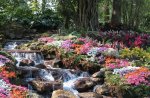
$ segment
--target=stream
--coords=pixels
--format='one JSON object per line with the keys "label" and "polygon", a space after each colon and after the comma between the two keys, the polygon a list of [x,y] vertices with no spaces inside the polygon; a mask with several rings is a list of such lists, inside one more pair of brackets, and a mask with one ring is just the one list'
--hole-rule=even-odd
{"label": "stream", "polygon": [[[41,68],[36,66],[40,65],[44,65],[44,58],[41,52],[40,51],[22,50],[15,50],[15,48],[16,46],[22,44],[20,43],[25,43],[29,41],[13,40],[5,44],[4,49],[6,50],[17,60],[16,65],[19,71],[20,70],[22,73],[22,78],[27,84],[28,89],[30,89],[32,93],[33,92],[47,91],[45,89],[38,87],[39,86],[35,84],[37,83],[38,84],[43,83],[44,86],[44,83],[53,83],[52,84],[52,91],[55,90],[56,87],[55,87],[57,83],[54,82],[58,81],[62,81],[62,83],[61,85],[64,90],[68,90],[72,92],[77,96],[78,96],[79,91],[75,89],[75,85],[74,83],[78,80],[80,80],[91,76],[86,72],[79,71],[68,69],[54,68],[50,65],[48,65],[52,67],[48,68]],[[43,98],[50,98],[47,96],[43,95]],[[58,88],[59,90],[59,87]]]}

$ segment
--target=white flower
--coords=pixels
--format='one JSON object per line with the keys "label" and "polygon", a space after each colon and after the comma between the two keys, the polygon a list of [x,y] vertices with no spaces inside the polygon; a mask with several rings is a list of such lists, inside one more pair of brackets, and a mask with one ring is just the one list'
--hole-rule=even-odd
{"label": "white flower", "polygon": [[61,47],[61,46],[63,42],[64,41],[60,40],[58,41],[54,41],[50,43],[45,44],[48,45],[50,45],[54,46]]}
{"label": "white flower", "polygon": [[119,69],[114,69],[113,74],[120,74],[122,76],[126,74],[135,70],[139,69],[140,67],[126,66],[128,67],[124,67]]}
{"label": "white flower", "polygon": [[0,88],[2,88],[6,90],[10,90],[11,89],[9,84],[8,84],[2,79],[0,79]]}
{"label": "white flower", "polygon": [[112,48],[108,48],[104,53],[106,54],[104,55],[114,56],[118,57],[119,55],[118,51]]}

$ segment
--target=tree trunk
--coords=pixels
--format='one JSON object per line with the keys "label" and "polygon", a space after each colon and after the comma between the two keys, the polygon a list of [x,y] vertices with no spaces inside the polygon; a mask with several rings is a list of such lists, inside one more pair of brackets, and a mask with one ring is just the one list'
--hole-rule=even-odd
{"label": "tree trunk", "polygon": [[121,5],[122,1],[121,3],[122,0],[113,0],[113,8],[111,21],[112,25],[116,26],[120,24],[121,24]]}
{"label": "tree trunk", "polygon": [[90,30],[94,31],[92,30],[98,30],[98,0],[79,0],[79,2],[77,3],[79,3],[78,7],[79,11],[78,13],[79,19],[79,24],[80,22],[79,26],[81,29]]}

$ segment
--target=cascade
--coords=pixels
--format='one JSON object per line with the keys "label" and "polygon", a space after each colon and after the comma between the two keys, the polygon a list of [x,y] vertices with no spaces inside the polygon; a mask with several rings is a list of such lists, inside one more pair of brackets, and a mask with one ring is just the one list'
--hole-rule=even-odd
{"label": "cascade", "polygon": [[31,40],[9,40],[5,43],[4,48],[6,50],[12,50],[16,48],[17,46],[22,44],[25,43],[29,42]]}

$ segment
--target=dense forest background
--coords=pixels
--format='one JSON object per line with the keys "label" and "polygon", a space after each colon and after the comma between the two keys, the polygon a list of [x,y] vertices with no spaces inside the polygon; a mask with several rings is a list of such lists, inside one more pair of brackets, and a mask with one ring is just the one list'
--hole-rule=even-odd
{"label": "dense forest background", "polygon": [[15,32],[17,31],[22,32],[26,32],[35,29],[36,31],[49,30],[56,30],[60,29],[63,30],[67,30],[68,32],[75,31],[92,31],[107,30],[112,29],[119,30],[121,29],[138,31],[143,32],[150,32],[150,0],[0,0],[0,28],[1,32],[11,32],[15,29],[14,33]]}

